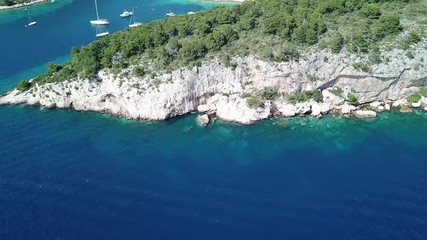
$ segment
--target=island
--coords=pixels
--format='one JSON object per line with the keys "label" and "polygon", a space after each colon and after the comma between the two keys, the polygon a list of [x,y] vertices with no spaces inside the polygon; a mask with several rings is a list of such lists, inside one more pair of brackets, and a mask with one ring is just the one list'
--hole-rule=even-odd
{"label": "island", "polygon": [[425,65],[427,54],[427,43],[425,35],[426,0],[391,0],[387,1],[345,0],[308,1],[304,0],[257,0],[248,1],[229,7],[216,7],[207,11],[155,21],[99,39],[82,48],[73,47],[71,51],[71,61],[62,65],[49,63],[47,71],[34,79],[21,81],[17,87],[0,96],[0,104],[20,104],[100,112],[136,120],[163,120],[197,111],[201,124],[206,124],[214,118],[245,124],[249,124],[278,115],[288,117],[299,115],[310,115],[318,118],[329,113],[366,118],[375,117],[378,112],[396,109],[405,112],[427,107],[427,69]]}

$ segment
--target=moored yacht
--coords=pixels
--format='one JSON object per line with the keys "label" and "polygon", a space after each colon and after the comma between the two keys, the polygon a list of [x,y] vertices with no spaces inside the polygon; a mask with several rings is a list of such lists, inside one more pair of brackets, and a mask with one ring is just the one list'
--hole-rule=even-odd
{"label": "moored yacht", "polygon": [[95,2],[96,13],[97,19],[95,20],[91,20],[90,23],[94,25],[108,25],[109,23],[110,22],[106,19],[100,19],[99,16],[97,4],[97,2],[98,1],[94,0]]}
{"label": "moored yacht", "polygon": [[131,12],[124,10],[122,14],[120,14],[120,17],[124,18],[129,17],[133,15],[133,12]]}

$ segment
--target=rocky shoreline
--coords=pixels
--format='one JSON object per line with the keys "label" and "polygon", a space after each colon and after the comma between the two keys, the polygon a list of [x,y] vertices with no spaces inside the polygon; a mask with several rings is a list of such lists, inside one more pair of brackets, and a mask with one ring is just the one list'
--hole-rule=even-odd
{"label": "rocky shoreline", "polygon": [[10,6],[0,6],[0,11],[3,10],[8,10],[18,8],[25,7],[41,3],[47,2],[50,0],[34,0],[36,1],[32,1],[27,3],[17,4]]}
{"label": "rocky shoreline", "polygon": [[[225,121],[249,124],[278,115],[289,117],[300,115],[311,115],[319,118],[328,113],[334,113],[361,118],[373,118],[380,112],[398,108],[402,111],[411,111],[411,108],[427,108],[427,99],[423,96],[416,102],[406,101],[407,96],[415,92],[427,84],[427,68],[420,66],[421,58],[427,55],[427,49],[423,43],[414,50],[414,58],[408,58],[398,49],[383,54],[383,58],[389,62],[371,66],[373,72],[367,73],[355,67],[354,63],[367,64],[367,58],[346,52],[333,54],[327,50],[304,55],[297,61],[275,63],[261,60],[250,56],[233,58],[231,67],[218,60],[204,62],[201,67],[176,70],[170,73],[156,71],[154,67],[142,76],[133,75],[133,66],[115,75],[106,70],[99,72],[97,78],[83,80],[77,79],[65,82],[37,85],[24,93],[14,89],[0,96],[0,105],[13,104],[38,105],[50,108],[69,108],[81,111],[90,111],[101,112],[131,119],[144,120],[164,120],[196,111],[200,113],[199,122],[204,126],[214,117]],[[321,92],[321,102],[309,98],[290,102],[289,96],[315,90]],[[263,98],[262,92],[267,90],[275,93],[273,98]],[[255,99],[260,103],[256,106],[251,106],[250,101]],[[355,99],[348,99],[351,94]]]}

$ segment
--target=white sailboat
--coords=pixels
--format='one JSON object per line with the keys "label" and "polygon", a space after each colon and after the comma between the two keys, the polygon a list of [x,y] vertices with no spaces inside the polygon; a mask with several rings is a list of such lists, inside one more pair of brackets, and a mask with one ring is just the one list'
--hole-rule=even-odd
{"label": "white sailboat", "polygon": [[109,31],[99,31],[101,30],[98,26],[96,29],[96,37],[99,38],[106,36],[110,34]]}
{"label": "white sailboat", "polygon": [[27,8],[26,11],[27,9],[28,20],[28,24],[25,25],[25,27],[28,27],[36,25],[38,23],[36,21],[32,21],[32,20],[29,14],[29,10]]}
{"label": "white sailboat", "polygon": [[[130,28],[135,27],[142,25],[142,24],[141,22],[137,22],[135,21],[135,17],[136,16],[132,15],[129,21],[129,26]],[[134,7],[132,10],[133,14],[134,12]]]}
{"label": "white sailboat", "polygon": [[168,11],[170,12],[166,13],[167,18],[168,17],[172,17],[176,15],[175,13],[170,10]]}
{"label": "white sailboat", "polygon": [[95,1],[96,14],[97,18],[96,20],[91,20],[90,23],[94,25],[108,25],[109,23],[110,22],[106,19],[100,19],[99,16],[97,4],[97,0],[93,0]]}
{"label": "white sailboat", "polygon": [[122,14],[120,14],[120,17],[124,18],[129,17],[133,15],[133,11],[131,12],[124,10]]}

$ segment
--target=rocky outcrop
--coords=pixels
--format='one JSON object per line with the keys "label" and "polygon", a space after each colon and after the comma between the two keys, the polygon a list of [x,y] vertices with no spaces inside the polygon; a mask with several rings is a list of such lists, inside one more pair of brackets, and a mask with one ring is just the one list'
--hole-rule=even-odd
{"label": "rocky outcrop", "polygon": [[[141,77],[133,76],[131,67],[116,76],[105,70],[100,72],[97,78],[83,80],[77,79],[65,82],[37,85],[25,92],[14,90],[0,96],[0,104],[18,104],[39,105],[51,108],[71,108],[82,111],[92,111],[103,112],[133,119],[162,120],[196,111],[206,113],[224,120],[248,124],[279,114],[284,116],[311,115],[318,117],[331,111],[343,114],[349,114],[358,108],[347,103],[349,94],[355,96],[358,104],[371,104],[371,110],[390,110],[391,105],[398,107],[407,104],[403,99],[421,86],[427,85],[427,68],[419,67],[420,58],[427,55],[427,48],[418,47],[414,59],[409,59],[397,49],[387,53],[382,57],[390,59],[387,63],[371,66],[373,72],[367,73],[354,67],[356,63],[364,64],[368,60],[360,56],[344,52],[336,55],[326,51],[307,54],[298,61],[276,63],[260,60],[253,57],[237,57],[232,60],[238,67],[232,68],[217,60],[206,62],[200,67],[176,70],[170,73],[148,73]],[[290,95],[309,90],[322,89],[323,102],[308,101],[300,103],[291,102],[281,95]],[[248,100],[262,89],[268,89],[278,93],[278,97],[269,100],[261,99],[262,103],[254,107],[249,107]]]}
{"label": "rocky outcrop", "polygon": [[202,114],[204,115],[199,115],[196,119],[197,122],[200,126],[205,127],[209,124],[210,120],[209,116],[207,115],[209,114]]}

